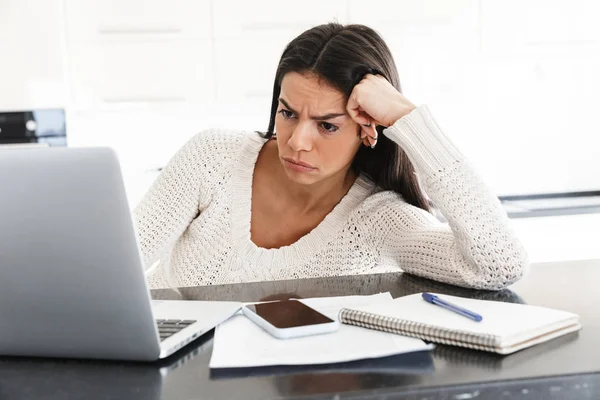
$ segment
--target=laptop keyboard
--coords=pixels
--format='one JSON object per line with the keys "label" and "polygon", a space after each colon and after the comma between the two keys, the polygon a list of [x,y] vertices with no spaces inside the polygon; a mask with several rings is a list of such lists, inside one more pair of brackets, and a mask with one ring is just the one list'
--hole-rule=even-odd
{"label": "laptop keyboard", "polygon": [[196,320],[190,320],[168,319],[157,319],[156,321],[161,341],[166,339],[185,328],[196,322]]}

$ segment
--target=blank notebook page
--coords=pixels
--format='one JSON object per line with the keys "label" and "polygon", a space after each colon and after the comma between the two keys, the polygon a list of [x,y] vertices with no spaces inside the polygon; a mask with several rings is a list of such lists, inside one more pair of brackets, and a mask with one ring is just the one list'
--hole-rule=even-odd
{"label": "blank notebook page", "polygon": [[437,295],[442,299],[482,315],[483,321],[477,322],[436,305],[426,302],[419,293],[395,299],[390,302],[358,307],[352,309],[363,311],[382,316],[429,325],[434,327],[456,331],[497,336],[501,347],[507,347],[568,326],[578,324],[578,315],[569,312],[528,305],[471,299],[445,295]]}

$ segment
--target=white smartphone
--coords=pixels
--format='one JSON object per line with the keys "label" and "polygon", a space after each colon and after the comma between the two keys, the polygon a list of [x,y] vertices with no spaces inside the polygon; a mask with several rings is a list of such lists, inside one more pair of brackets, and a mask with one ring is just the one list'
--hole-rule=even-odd
{"label": "white smartphone", "polygon": [[285,300],[256,304],[247,304],[242,307],[242,311],[245,316],[276,338],[284,339],[304,336],[321,334],[333,332],[339,330],[339,322],[328,317],[301,302],[297,300]]}

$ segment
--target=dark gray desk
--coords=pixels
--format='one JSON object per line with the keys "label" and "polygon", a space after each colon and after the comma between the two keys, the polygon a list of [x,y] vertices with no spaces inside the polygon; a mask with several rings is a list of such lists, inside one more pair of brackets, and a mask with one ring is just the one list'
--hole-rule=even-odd
{"label": "dark gray desk", "polygon": [[395,297],[423,291],[427,291],[563,308],[580,314],[584,329],[578,332],[506,357],[440,345],[432,353],[420,353],[388,359],[319,368],[273,368],[212,372],[208,368],[212,343],[210,335],[191,345],[170,359],[157,364],[141,364],[91,361],[0,358],[0,399],[245,399],[287,398],[360,399],[575,399],[599,399],[600,393],[600,295],[596,285],[600,282],[600,260],[535,265],[528,276],[509,290],[498,292],[471,291],[437,283],[402,274],[389,274],[217,286],[154,291],[154,298],[232,300],[251,301],[280,296],[308,297],[376,293],[389,290]]}

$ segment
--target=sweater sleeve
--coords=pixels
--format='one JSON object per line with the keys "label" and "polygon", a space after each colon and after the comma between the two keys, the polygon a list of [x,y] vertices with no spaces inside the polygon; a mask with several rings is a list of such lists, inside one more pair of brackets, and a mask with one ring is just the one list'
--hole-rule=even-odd
{"label": "sweater sleeve", "polygon": [[160,257],[169,252],[179,238],[199,212],[200,198],[203,191],[201,175],[201,159],[203,151],[203,134],[201,133],[190,140],[183,146],[167,164],[133,212],[140,247],[146,268],[150,268]]}
{"label": "sweater sleeve", "polygon": [[394,141],[404,150],[414,166],[422,186],[427,194],[449,223],[441,223],[430,213],[403,202],[395,210],[395,215],[382,245],[383,256],[391,258],[407,272],[420,276],[461,286],[483,289],[500,289],[520,279],[528,266],[528,258],[524,248],[510,227],[509,220],[498,199],[488,188],[465,158],[442,132],[426,106],[420,106],[385,130],[384,134]]}

